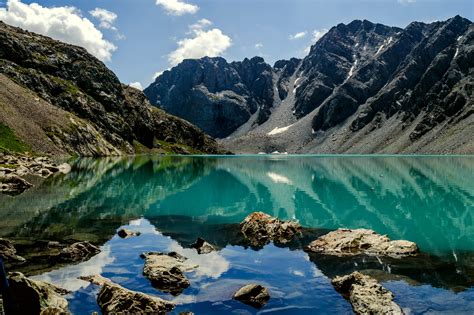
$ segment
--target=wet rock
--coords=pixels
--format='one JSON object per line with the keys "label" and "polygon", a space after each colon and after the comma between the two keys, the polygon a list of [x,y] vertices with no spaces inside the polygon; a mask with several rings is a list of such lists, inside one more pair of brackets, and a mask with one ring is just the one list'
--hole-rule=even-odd
{"label": "wet rock", "polygon": [[47,245],[49,249],[50,248],[59,248],[63,246],[59,243],[61,242],[55,241],[49,241]]}
{"label": "wet rock", "polygon": [[33,186],[29,182],[17,175],[13,174],[8,174],[8,175],[0,177],[0,192],[7,194],[15,195],[23,193],[24,191]]}
{"label": "wet rock", "polygon": [[97,296],[97,302],[103,314],[165,314],[175,308],[175,305],[168,301],[139,292],[134,291],[124,288],[108,279],[99,275],[95,275],[91,276],[80,277],[80,279],[102,286],[102,287]]}
{"label": "wet rock", "polygon": [[378,234],[371,230],[365,229],[338,229],[320,237],[309,244],[306,250],[312,252],[340,256],[349,256],[362,254],[377,255],[381,255],[393,257],[403,257],[416,255],[418,252],[418,246],[413,242],[402,240],[391,241],[387,236]]}
{"label": "wet rock", "polygon": [[133,231],[125,229],[120,229],[117,233],[119,237],[123,238],[127,238],[135,236],[137,236],[141,235],[141,232]]}
{"label": "wet rock", "polygon": [[283,221],[261,212],[254,212],[246,217],[243,222],[240,223],[241,232],[250,243],[253,246],[263,246],[267,244],[271,241],[281,244],[285,244],[300,236],[301,236],[301,225],[294,221]]}
{"label": "wet rock", "polygon": [[269,294],[268,289],[258,284],[249,284],[242,287],[236,292],[234,294],[233,298],[245,304],[252,306],[256,308],[261,308],[267,303],[270,298]]}
{"label": "wet rock", "polygon": [[158,252],[151,252],[147,253],[144,253],[140,256],[145,259],[145,263],[143,273],[151,282],[152,286],[164,292],[168,292],[174,295],[180,295],[186,288],[190,286],[190,282],[184,274],[186,272],[198,267],[187,263],[187,258],[178,254],[175,252],[171,252],[167,254]]}
{"label": "wet rock", "polygon": [[179,315],[194,315],[194,313],[192,312],[185,311],[187,312],[180,312]]}
{"label": "wet rock", "polygon": [[68,291],[46,282],[33,280],[26,277],[20,272],[10,273],[8,278],[10,287],[10,292],[14,299],[14,303],[19,314],[70,314],[68,310],[68,301],[62,296],[70,293]]}
{"label": "wet rock", "polygon": [[355,313],[358,314],[403,314],[402,309],[393,301],[394,295],[389,291],[383,287],[374,279],[359,272],[354,272],[352,274],[336,278],[331,281],[335,289],[345,297],[351,304]]}
{"label": "wet rock", "polygon": [[86,241],[82,242],[78,242],[73,244],[68,247],[63,249],[57,257],[59,261],[70,262],[79,262],[84,261],[101,252],[101,250],[97,247]]}
{"label": "wet rock", "polygon": [[196,249],[199,255],[200,254],[207,254],[212,252],[215,251],[215,248],[209,243],[203,239],[202,238],[198,238],[195,243],[191,245],[191,247]]}
{"label": "wet rock", "polygon": [[16,254],[16,250],[12,242],[6,239],[0,238],[0,257],[2,257],[6,262],[15,263],[24,263],[25,261],[24,257],[19,256]]}

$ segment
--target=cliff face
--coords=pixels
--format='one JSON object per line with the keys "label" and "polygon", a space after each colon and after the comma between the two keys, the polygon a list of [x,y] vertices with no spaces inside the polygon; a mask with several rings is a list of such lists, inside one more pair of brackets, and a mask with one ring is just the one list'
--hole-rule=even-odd
{"label": "cliff face", "polygon": [[[193,63],[201,65],[210,59],[187,60],[158,78],[145,92],[154,104],[196,123],[199,118],[214,121],[206,129],[217,137],[224,138],[221,142],[230,151],[250,153],[265,152],[323,153],[474,153],[474,145],[471,140],[474,135],[474,76],[474,26],[470,20],[457,16],[446,21],[427,24],[415,22],[403,29],[359,20],[335,26],[312,47],[305,59],[280,60],[272,67],[259,62],[250,73],[257,73],[258,92],[248,88],[244,94],[239,89],[226,86],[218,90],[222,94],[232,90],[233,107],[224,102],[217,106],[205,106],[216,94],[203,94],[199,97],[182,98],[179,103],[168,97],[184,79],[177,74],[184,64]],[[187,86],[182,86],[181,95],[187,95],[197,89],[206,89],[210,86],[199,72],[188,72]],[[205,78],[216,76],[221,70],[221,65],[232,66],[220,58],[217,66],[206,70]],[[248,82],[238,78],[232,86],[248,86]],[[227,128],[225,133],[213,132],[222,125]],[[230,109],[240,107],[243,116]],[[220,112],[217,121],[215,113]],[[195,114],[186,116],[190,111]]]}
{"label": "cliff face", "polygon": [[186,153],[199,151],[212,153],[217,151],[217,146],[214,140],[189,123],[166,114],[151,106],[141,91],[122,85],[116,76],[105,65],[82,48],[70,45],[7,25],[0,22],[0,105],[3,109],[0,113],[0,122],[36,153],[91,156],[130,154],[149,151]]}

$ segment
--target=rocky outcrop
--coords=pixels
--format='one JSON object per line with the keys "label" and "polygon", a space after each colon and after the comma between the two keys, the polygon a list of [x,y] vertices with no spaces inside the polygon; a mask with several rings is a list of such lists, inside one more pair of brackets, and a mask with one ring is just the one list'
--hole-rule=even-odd
{"label": "rocky outcrop", "polygon": [[13,263],[24,263],[25,259],[22,257],[17,255],[17,251],[12,242],[6,239],[0,238],[0,257],[6,261],[6,262]]}
{"label": "rocky outcrop", "polygon": [[103,314],[165,314],[174,309],[175,305],[171,302],[139,292],[133,291],[114,283],[110,280],[99,275],[90,276],[80,277],[80,279],[90,282],[101,287],[97,297],[97,302]]}
{"label": "rocky outcrop", "polygon": [[[19,176],[14,174],[8,174],[10,175],[0,176],[0,193],[2,193],[12,195],[17,195],[22,193],[33,185],[27,181]],[[1,173],[3,171],[1,170],[0,170]]]}
{"label": "rocky outcrop", "polygon": [[374,279],[358,272],[355,272],[349,275],[335,278],[332,281],[334,288],[344,296],[351,304],[355,313],[358,314],[391,314],[395,315],[400,314],[404,314],[401,308],[394,301],[394,295],[389,291],[383,287]]}
{"label": "rocky outcrop", "polygon": [[164,292],[168,292],[174,295],[178,295],[180,294],[191,285],[184,273],[192,270],[198,266],[189,264],[186,257],[182,256],[175,252],[166,253],[154,252],[149,252],[141,254],[141,257],[145,259],[145,263],[143,271],[144,276],[151,281],[152,286]]}
{"label": "rocky outcrop", "polygon": [[411,256],[418,254],[418,248],[416,244],[410,241],[400,240],[391,241],[386,235],[381,235],[376,233],[372,230],[364,229],[338,229],[320,237],[309,244],[306,249],[307,251],[317,253],[340,256],[350,256],[363,254],[388,256],[397,258]]}
{"label": "rocky outcrop", "polygon": [[57,257],[56,256],[57,260],[64,262],[78,262],[85,261],[89,259],[99,253],[100,253],[100,249],[96,246],[86,241],[82,242],[78,242],[71,245],[61,250],[61,251]]}
{"label": "rocky outcrop", "polygon": [[261,285],[257,284],[249,284],[242,287],[233,295],[233,299],[237,300],[245,304],[252,306],[256,308],[260,308],[264,306],[268,301],[270,299],[270,295],[267,288]]}
{"label": "rocky outcrop", "polygon": [[27,278],[22,273],[16,272],[14,273],[10,273],[8,278],[9,284],[9,289],[12,296],[15,307],[18,314],[70,314],[68,310],[68,301],[62,296],[69,293],[68,291],[48,283],[41,281],[37,281]]}
{"label": "rocky outcrop", "polygon": [[202,238],[198,238],[195,243],[191,245],[191,247],[196,249],[199,255],[200,254],[207,254],[212,252],[215,251],[215,247],[203,239]]}
{"label": "rocky outcrop", "polygon": [[125,229],[120,229],[117,233],[118,236],[122,238],[127,238],[135,236],[137,236],[141,235],[141,232],[133,231]]}
{"label": "rocky outcrop", "polygon": [[285,244],[293,240],[301,235],[301,227],[299,223],[292,221],[283,221],[262,212],[254,212],[246,217],[240,224],[241,232],[250,244],[255,247],[260,247],[265,245],[272,241],[278,244]]}

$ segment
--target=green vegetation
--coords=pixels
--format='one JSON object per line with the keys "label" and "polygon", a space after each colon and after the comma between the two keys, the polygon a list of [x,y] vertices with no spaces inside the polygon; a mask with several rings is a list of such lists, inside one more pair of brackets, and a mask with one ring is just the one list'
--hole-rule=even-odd
{"label": "green vegetation", "polygon": [[0,124],[0,152],[14,152],[21,153],[31,151],[30,147],[19,139],[18,139],[12,130],[7,126],[1,123]]}
{"label": "green vegetation", "polygon": [[14,169],[18,167],[18,165],[10,164],[1,164],[0,162],[0,168],[5,168]]}

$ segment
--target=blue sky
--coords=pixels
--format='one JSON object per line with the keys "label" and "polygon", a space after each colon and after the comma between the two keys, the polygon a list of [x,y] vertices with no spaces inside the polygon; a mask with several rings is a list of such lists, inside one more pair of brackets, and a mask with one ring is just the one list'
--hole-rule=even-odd
{"label": "blue sky", "polygon": [[2,0],[0,4],[0,20],[65,41],[83,46],[106,63],[124,83],[140,82],[145,88],[152,81],[155,74],[169,68],[185,57],[200,57],[204,55],[220,55],[231,61],[259,55],[272,64],[277,60],[304,56],[307,48],[328,29],[339,23],[347,23],[355,19],[364,19],[393,26],[404,27],[412,21],[428,22],[447,19],[457,14],[474,20],[474,1],[470,0],[188,0],[101,0],[97,1],[71,0]]}

